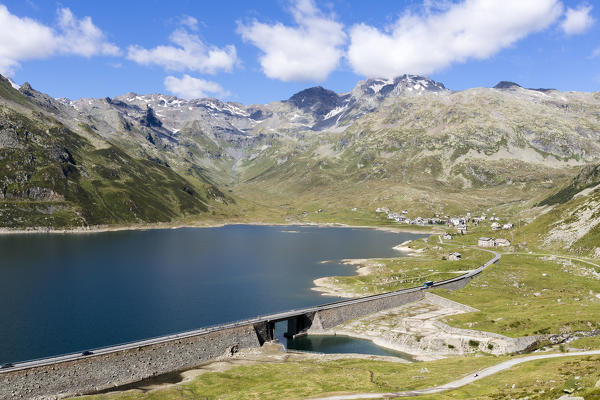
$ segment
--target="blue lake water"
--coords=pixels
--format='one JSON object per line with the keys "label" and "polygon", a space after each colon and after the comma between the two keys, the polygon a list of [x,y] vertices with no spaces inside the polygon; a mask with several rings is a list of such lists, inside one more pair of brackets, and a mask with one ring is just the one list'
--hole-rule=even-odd
{"label": "blue lake water", "polygon": [[412,358],[407,354],[396,351],[375,345],[372,341],[364,339],[355,338],[341,335],[332,336],[328,335],[310,335],[306,336],[300,336],[293,339],[287,339],[285,343],[287,349],[316,352],[328,354],[345,354],[349,353],[366,354],[385,356],[393,356],[413,361]]}
{"label": "blue lake water", "polygon": [[396,233],[367,229],[233,225],[206,229],[192,228],[83,234],[36,234],[0,236],[0,363],[20,361],[111,345],[157,336],[294,308],[316,305],[337,300],[310,290],[314,279],[325,276],[355,274],[355,268],[335,262],[322,264],[322,260],[400,256],[392,247],[404,241],[425,236],[408,233]]}

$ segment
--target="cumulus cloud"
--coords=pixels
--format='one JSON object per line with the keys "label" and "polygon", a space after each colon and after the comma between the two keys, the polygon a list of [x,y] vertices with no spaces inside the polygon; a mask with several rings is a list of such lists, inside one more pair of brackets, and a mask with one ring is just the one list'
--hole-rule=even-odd
{"label": "cumulus cloud", "polygon": [[213,96],[214,97],[225,97],[230,95],[230,93],[222,88],[218,83],[201,79],[194,78],[186,74],[181,79],[174,76],[167,76],[164,81],[164,84],[167,90],[177,96],[182,98],[189,99],[201,98]]}
{"label": "cumulus cloud", "polygon": [[88,57],[98,54],[111,55],[119,55],[120,51],[117,46],[106,41],[104,33],[97,27],[93,23],[90,16],[78,20],[69,9],[63,8],[59,10],[59,27],[62,33],[59,38],[59,51],[68,54],[73,54]]}
{"label": "cumulus cloud", "polygon": [[120,51],[117,46],[107,41],[104,34],[92,21],[90,17],[77,19],[68,8],[59,8],[58,13],[58,23],[55,28],[47,26],[30,18],[12,15],[6,6],[0,4],[0,73],[11,76],[22,61],[44,58],[57,54],[71,54],[86,57],[98,55],[118,55]]}
{"label": "cumulus cloud", "polygon": [[564,33],[568,35],[579,34],[583,33],[591,27],[595,21],[594,20],[590,13],[592,9],[592,6],[586,5],[581,5],[575,9],[568,8],[566,13],[565,18],[560,25]]}
{"label": "cumulus cloud", "polygon": [[188,15],[185,15],[180,18],[180,24],[186,27],[191,30],[195,31],[198,30],[198,21],[197,19],[193,17]]}
{"label": "cumulus cloud", "polygon": [[[228,45],[222,48],[206,45],[197,35],[190,33],[186,28],[181,28],[174,31],[169,38],[174,45],[160,46],[150,49],[146,49],[137,45],[129,47],[127,58],[139,64],[146,65],[157,65],[172,71],[192,71],[213,74],[220,70],[231,71],[238,61],[237,57],[236,48],[232,45]],[[189,26],[190,21],[185,24]]]}
{"label": "cumulus cloud", "polygon": [[324,15],[315,5],[312,0],[298,0],[291,10],[296,26],[286,26],[279,22],[272,25],[255,21],[248,24],[238,24],[238,32],[244,40],[248,41],[260,49],[263,53],[258,59],[266,76],[284,81],[323,81],[336,68],[344,52],[342,48],[346,41],[346,35],[343,30],[343,26],[332,17]]}
{"label": "cumulus cloud", "polygon": [[557,0],[540,0],[534,1],[512,0],[497,1],[489,0],[466,0],[459,3],[452,3],[439,12],[426,12],[422,15],[405,14],[384,31],[362,23],[352,27],[350,33],[350,43],[347,57],[355,72],[370,77],[393,77],[404,73],[421,74],[428,74],[446,67],[455,62],[463,62],[470,58],[486,59],[531,33],[542,30],[558,19],[562,12],[562,4]]}
{"label": "cumulus cloud", "polygon": [[89,16],[78,20],[68,8],[62,8],[58,10],[58,23],[55,28],[47,26],[30,18],[25,17],[21,18],[10,13],[6,6],[0,4],[0,73],[11,75],[22,61],[45,58],[57,54],[70,54],[88,57],[96,55],[119,55],[119,48],[115,45],[108,42],[103,32],[93,24],[92,20]]}
{"label": "cumulus cloud", "polygon": [[55,51],[56,43],[54,33],[52,29],[33,20],[28,18],[20,18],[11,14],[4,5],[0,5],[0,72],[5,74],[12,72],[13,68],[17,67],[20,61],[32,59],[48,57]]}

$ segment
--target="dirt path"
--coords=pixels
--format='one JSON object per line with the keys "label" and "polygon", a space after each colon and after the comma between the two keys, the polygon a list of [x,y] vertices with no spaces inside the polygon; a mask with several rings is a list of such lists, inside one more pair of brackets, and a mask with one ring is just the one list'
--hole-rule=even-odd
{"label": "dirt path", "polygon": [[374,399],[398,397],[409,397],[436,393],[456,389],[497,373],[511,368],[516,365],[534,360],[577,356],[600,355],[600,350],[566,353],[560,353],[530,356],[509,360],[476,372],[476,374],[466,376],[462,378],[443,385],[423,389],[408,391],[384,393],[361,393],[346,395],[340,395],[325,397],[311,398],[317,400],[340,400],[363,399]]}

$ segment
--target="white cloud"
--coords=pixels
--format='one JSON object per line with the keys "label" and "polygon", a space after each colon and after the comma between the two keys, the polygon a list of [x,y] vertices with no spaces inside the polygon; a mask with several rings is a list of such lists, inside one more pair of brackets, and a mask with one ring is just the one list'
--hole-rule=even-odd
{"label": "white cloud", "polygon": [[0,73],[11,75],[21,62],[34,59],[46,58],[56,54],[72,54],[87,57],[98,55],[116,55],[120,52],[117,46],[107,41],[102,31],[94,25],[90,17],[85,17],[81,19],[77,19],[68,8],[63,8],[58,10],[59,17],[56,29],[45,25],[27,17],[21,18],[10,13],[6,6],[0,4]]}
{"label": "white cloud", "polygon": [[570,35],[583,33],[591,27],[595,21],[590,14],[593,6],[585,5],[581,5],[575,9],[568,8],[565,18],[560,25],[565,34]]}
{"label": "white cloud", "polygon": [[194,78],[186,74],[181,79],[173,76],[167,76],[164,81],[164,84],[167,90],[177,96],[182,98],[189,99],[201,98],[214,96],[219,97],[225,97],[230,95],[230,93],[222,88],[218,83],[201,79]]}
{"label": "white cloud", "polygon": [[266,76],[284,81],[323,81],[336,68],[344,52],[342,48],[346,41],[346,35],[343,30],[343,25],[337,22],[331,17],[325,16],[315,5],[312,0],[298,0],[291,11],[297,26],[292,27],[277,23],[271,25],[255,21],[247,25],[239,23],[238,30],[244,40],[249,41],[263,52],[259,59],[264,72]]}
{"label": "white cloud", "polygon": [[198,30],[198,21],[197,19],[193,17],[188,15],[185,15],[180,18],[180,24],[186,27],[191,30],[196,31]]}
{"label": "white cloud", "polygon": [[128,50],[128,54],[127,58],[143,65],[158,65],[168,70],[177,71],[193,71],[213,74],[220,70],[231,71],[238,61],[237,57],[236,48],[232,45],[228,45],[223,48],[219,48],[215,46],[208,46],[196,35],[182,28],[174,31],[171,35],[169,39],[176,46],[158,46],[152,49],[146,49],[139,46],[130,46]]}
{"label": "white cloud", "polygon": [[98,54],[109,55],[119,55],[120,51],[117,46],[106,41],[104,33],[97,27],[93,23],[90,16],[78,20],[69,9],[63,8],[59,10],[59,27],[61,31],[59,38],[59,51],[68,54],[73,54],[88,57]]}
{"label": "white cloud", "polygon": [[52,29],[33,20],[28,18],[20,18],[10,13],[4,5],[0,5],[0,73],[9,74],[18,66],[20,61],[39,58],[44,58],[49,56],[55,51],[56,45],[55,34]]}
{"label": "white cloud", "polygon": [[454,3],[437,13],[426,12],[422,15],[415,15],[408,13],[398,19],[394,25],[383,31],[363,23],[353,26],[350,32],[351,41],[347,57],[355,72],[370,77],[393,77],[404,73],[419,74],[428,74],[446,67],[455,62],[463,62],[470,58],[481,59],[488,58],[531,33],[542,30],[554,22],[562,14],[562,5],[559,0],[539,0],[535,1],[513,0],[496,1],[492,0],[465,0],[460,3]]}
{"label": "white cloud", "polygon": [[591,58],[599,57],[600,55],[600,47],[597,47],[599,48],[594,49],[590,57]]}

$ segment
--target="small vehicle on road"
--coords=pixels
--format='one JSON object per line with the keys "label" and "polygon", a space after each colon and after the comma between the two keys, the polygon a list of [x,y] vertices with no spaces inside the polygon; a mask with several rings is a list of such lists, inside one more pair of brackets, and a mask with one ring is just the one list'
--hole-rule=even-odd
{"label": "small vehicle on road", "polygon": [[83,356],[87,356],[95,354],[91,351],[87,350],[85,351],[84,351],[80,354]]}
{"label": "small vehicle on road", "polygon": [[426,287],[432,287],[434,283],[433,281],[426,281],[423,286]]}
{"label": "small vehicle on road", "polygon": [[5,369],[14,367],[14,364],[10,363],[5,363],[0,366],[0,369]]}

